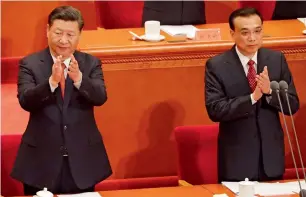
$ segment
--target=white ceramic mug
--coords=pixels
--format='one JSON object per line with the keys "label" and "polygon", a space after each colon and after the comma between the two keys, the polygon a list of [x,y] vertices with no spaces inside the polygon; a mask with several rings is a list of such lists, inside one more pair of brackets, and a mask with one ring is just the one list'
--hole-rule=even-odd
{"label": "white ceramic mug", "polygon": [[145,24],[145,37],[148,39],[152,39],[154,40],[159,39],[160,35],[160,23],[159,21],[155,21],[151,20],[152,21],[146,21]]}
{"label": "white ceramic mug", "polygon": [[254,197],[255,193],[255,189],[254,182],[249,181],[247,177],[244,181],[239,182],[239,197]]}

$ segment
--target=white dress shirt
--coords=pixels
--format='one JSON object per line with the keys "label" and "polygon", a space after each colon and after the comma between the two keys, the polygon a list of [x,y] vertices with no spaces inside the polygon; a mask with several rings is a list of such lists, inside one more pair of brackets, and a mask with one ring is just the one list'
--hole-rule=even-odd
{"label": "white dress shirt", "polygon": [[[64,63],[66,67],[65,66],[64,72],[65,80],[67,77],[68,69],[70,65],[71,58],[66,58],[68,59],[65,59],[63,63]],[[54,92],[55,90],[58,86],[58,84],[57,84],[53,86],[50,81],[50,78],[49,81],[51,92]],[[74,85],[77,89],[79,89],[81,85],[82,80],[82,76],[81,79],[79,82],[75,82]],[[56,61],[56,57],[55,57],[52,55],[51,55],[54,63]]]}
{"label": "white dress shirt", "polygon": [[[239,58],[243,66],[243,68],[245,72],[245,73],[247,77],[249,67],[248,63],[250,59],[250,58],[245,56],[241,53],[240,52],[237,47],[237,45],[235,48]],[[257,74],[257,58],[258,60],[257,56],[258,52],[257,50],[256,53],[254,55],[251,59],[252,60],[255,62],[253,66]],[[250,95],[252,103],[253,104],[257,103],[256,102],[253,98],[253,94]],[[266,99],[268,103],[270,102],[272,98],[271,96],[267,96]],[[272,91],[270,88],[270,93],[271,95]]]}
{"label": "white dress shirt", "polygon": [[[252,58],[250,59],[250,58],[245,56],[238,50],[237,45],[235,48],[242,65],[246,75],[247,77],[249,66],[248,64],[249,60],[252,60],[255,62],[253,66],[257,74],[257,54],[258,54],[256,50],[256,52]],[[256,102],[253,97],[253,94],[250,95],[252,103],[253,104],[257,103]]]}

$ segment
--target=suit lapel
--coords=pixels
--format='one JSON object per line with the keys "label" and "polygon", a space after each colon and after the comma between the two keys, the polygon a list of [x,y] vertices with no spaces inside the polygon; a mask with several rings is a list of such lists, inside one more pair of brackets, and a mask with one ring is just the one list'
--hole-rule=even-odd
{"label": "suit lapel", "polygon": [[40,60],[42,65],[40,67],[42,71],[45,78],[49,78],[51,76],[52,72],[53,59],[52,58],[50,53],[49,48],[47,48],[41,53],[43,53],[41,60]]}
{"label": "suit lapel", "polygon": [[259,49],[258,51],[257,60],[258,61],[257,64],[257,74],[259,74],[263,71],[264,67],[265,65],[266,67],[266,61],[267,57],[268,57],[266,53],[263,52],[263,49]]}
{"label": "suit lapel", "polygon": [[[251,94],[251,89],[249,85],[248,80],[240,60],[236,51],[235,47],[234,45],[230,51],[228,59],[227,57],[228,61],[227,62],[236,68],[237,73],[233,73],[234,76],[232,77],[241,77],[241,80],[243,80],[243,88],[248,90]],[[267,57],[268,59],[267,53],[264,52],[264,49],[260,49],[258,50],[257,59],[257,74],[261,73],[263,70],[264,66],[268,65],[267,64]]]}
{"label": "suit lapel", "polygon": [[[45,78],[48,80],[52,73],[52,67],[54,63],[51,55],[50,52],[49,48],[47,48],[41,53],[43,53],[42,57],[40,61],[41,61],[41,65],[40,67]],[[62,110],[63,101],[61,96],[61,92],[60,92],[59,88],[56,88],[54,93],[56,98],[57,104],[60,110]]]}
{"label": "suit lapel", "polygon": [[231,72],[232,77],[236,80],[238,80],[242,82],[237,84],[241,84],[241,86],[239,87],[243,88],[242,91],[245,92],[251,92],[251,89],[249,85],[248,80],[245,73],[243,66],[236,51],[235,46],[235,44],[231,49],[228,54],[227,63],[229,63],[233,68],[233,72]]}
{"label": "suit lapel", "polygon": [[[65,87],[64,105],[63,106],[65,110],[67,108],[71,99],[73,93],[73,89],[74,87],[73,82],[70,78],[68,74],[67,75],[65,86]],[[80,52],[76,51],[75,52],[74,54],[73,54],[75,58],[78,63],[80,71],[83,73],[83,69],[84,65],[83,60],[84,62],[84,58]]]}

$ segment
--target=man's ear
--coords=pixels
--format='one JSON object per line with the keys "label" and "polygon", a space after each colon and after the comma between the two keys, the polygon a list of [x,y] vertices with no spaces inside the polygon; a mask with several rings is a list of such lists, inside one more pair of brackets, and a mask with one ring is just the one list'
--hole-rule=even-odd
{"label": "man's ear", "polygon": [[46,33],[47,39],[49,34],[50,28],[49,23],[48,25],[47,23]]}
{"label": "man's ear", "polygon": [[230,29],[230,34],[232,38],[234,38],[234,34],[235,34],[234,30]]}

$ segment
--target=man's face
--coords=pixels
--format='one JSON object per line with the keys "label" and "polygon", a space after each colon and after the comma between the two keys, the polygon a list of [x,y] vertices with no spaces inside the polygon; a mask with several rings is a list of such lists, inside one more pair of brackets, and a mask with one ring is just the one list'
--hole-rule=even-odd
{"label": "man's face", "polygon": [[56,56],[62,55],[64,59],[68,58],[75,50],[78,44],[80,36],[79,26],[77,21],[54,20],[52,26],[48,25],[47,30],[48,45],[49,45],[52,54]]}
{"label": "man's face", "polygon": [[255,15],[251,15],[253,16],[243,17],[239,17],[235,18],[233,22],[234,26],[234,30],[231,30],[231,33],[232,37],[236,44],[240,52],[244,55],[250,57],[252,57],[261,46],[262,45],[263,31],[262,22],[259,16]]}

